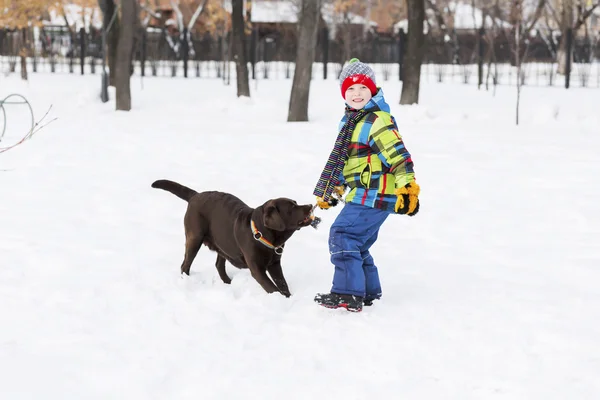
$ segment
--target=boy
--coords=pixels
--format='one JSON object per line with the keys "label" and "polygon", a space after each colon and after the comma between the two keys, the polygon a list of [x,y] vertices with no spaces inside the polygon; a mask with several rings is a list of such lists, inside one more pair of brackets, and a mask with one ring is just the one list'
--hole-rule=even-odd
{"label": "boy", "polygon": [[337,204],[336,196],[341,197],[347,188],[351,189],[345,199],[345,205],[331,227],[329,238],[331,261],[335,267],[331,293],[317,294],[314,301],[327,308],[345,308],[349,311],[362,312],[363,304],[369,306],[382,295],[377,268],[368,250],[377,239],[379,229],[390,213],[414,215],[419,211],[419,186],[415,180],[411,157],[403,142],[382,91],[375,83],[375,74],[371,68],[357,59],[351,59],[340,74],[341,91],[346,103],[345,114],[340,123],[340,130],[333,149],[313,193],[317,198],[317,205],[324,210]]}

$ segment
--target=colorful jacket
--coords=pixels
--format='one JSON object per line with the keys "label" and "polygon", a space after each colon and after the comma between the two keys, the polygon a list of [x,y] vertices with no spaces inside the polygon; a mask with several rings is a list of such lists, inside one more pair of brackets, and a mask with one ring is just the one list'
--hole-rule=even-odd
{"label": "colorful jacket", "polygon": [[[404,145],[394,118],[390,113],[390,107],[385,101],[382,89],[379,89],[375,96],[365,105],[364,109],[371,112],[360,121],[353,132],[348,151],[348,157],[338,183],[348,186],[350,190],[345,199],[346,203],[354,203],[393,212],[397,197],[394,193],[395,189],[403,187],[414,180],[413,164],[410,154]],[[348,116],[344,116],[340,123],[339,130],[346,121]]]}

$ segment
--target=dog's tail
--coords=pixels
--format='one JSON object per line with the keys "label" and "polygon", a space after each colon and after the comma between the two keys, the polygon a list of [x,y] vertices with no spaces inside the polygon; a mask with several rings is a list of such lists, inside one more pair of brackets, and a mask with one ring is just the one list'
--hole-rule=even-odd
{"label": "dog's tail", "polygon": [[188,202],[197,192],[194,190],[175,182],[168,180],[158,180],[154,182],[150,185],[154,188],[162,189],[170,192],[180,198]]}

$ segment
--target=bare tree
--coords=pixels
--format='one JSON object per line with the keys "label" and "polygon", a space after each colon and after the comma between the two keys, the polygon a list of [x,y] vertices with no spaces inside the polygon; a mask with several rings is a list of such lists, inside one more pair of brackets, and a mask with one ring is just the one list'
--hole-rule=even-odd
{"label": "bare tree", "polygon": [[233,57],[236,63],[237,85],[237,97],[241,96],[250,97],[249,81],[249,77],[246,58],[245,33],[244,10],[243,0],[232,0],[232,45]]}
{"label": "bare tree", "polygon": [[372,0],[365,0],[365,16],[363,26],[363,36],[365,39],[368,33],[371,28],[370,24],[371,22],[372,2]]}
{"label": "bare tree", "polygon": [[421,68],[423,53],[424,35],[423,30],[425,15],[425,0],[406,0],[408,13],[408,22],[407,45],[403,68],[403,83],[400,104],[414,104],[419,102],[419,95]]}
{"label": "bare tree", "polygon": [[312,75],[312,67],[315,57],[318,24],[320,19],[321,0],[302,0],[299,23],[299,30],[295,69],[288,113],[288,122],[295,121],[308,121],[308,107],[310,86]]}
{"label": "bare tree", "polygon": [[[0,2],[0,27],[5,28],[7,33],[14,30],[12,35],[9,35],[18,49],[18,56],[20,57],[21,77],[24,81],[28,79],[27,64],[26,60],[32,50],[32,41],[30,36],[31,26],[41,26],[41,18],[45,11],[47,11],[49,5],[43,0],[30,0],[28,1],[8,1]],[[16,60],[14,65],[11,60],[11,72],[15,70]]]}
{"label": "bare tree", "polygon": [[[352,25],[358,15],[365,15],[370,12],[371,4],[371,0],[325,0],[332,5],[328,10],[331,14],[332,32],[334,39],[338,34],[342,44],[339,61],[340,67],[343,66],[344,62],[352,58],[353,47],[356,47],[357,42],[357,38],[352,36]],[[363,32],[363,37],[365,37],[370,27],[368,17],[364,19]]]}
{"label": "bare tree", "polygon": [[[515,51],[514,51],[517,68],[517,89],[516,112],[516,125],[519,125],[519,119],[520,103],[522,83],[521,75],[522,67],[520,55],[521,51],[521,25],[517,24],[514,29],[515,35]],[[522,8],[522,3],[518,0],[516,1]]]}
{"label": "bare tree", "polygon": [[103,34],[104,42],[103,54],[107,54],[105,58],[107,60],[109,70],[108,85],[115,86],[116,78],[116,67],[117,51],[119,36],[119,23],[117,2],[116,4],[114,0],[98,0],[99,6],[103,14]]}
{"label": "bare tree", "polygon": [[[131,109],[130,79],[133,72],[133,57],[135,47],[141,27],[141,22],[139,18],[140,6],[137,0],[121,0],[117,2],[113,0],[98,0],[99,6],[103,13],[103,54],[107,54],[110,74],[110,85],[116,87],[116,109],[127,111]],[[102,99],[104,102],[109,101],[103,75]]]}
{"label": "bare tree", "polygon": [[174,42],[171,38],[167,36],[168,43],[175,53],[179,56],[181,52],[181,47],[184,43],[184,42],[193,58],[195,51],[191,38],[191,32],[194,26],[207,7],[208,0],[202,0],[192,15],[187,25],[184,22],[184,17],[179,5],[179,0],[170,0],[170,4],[175,12],[179,35],[179,40]]}
{"label": "bare tree", "polygon": [[426,7],[433,12],[437,26],[442,33],[448,37],[452,47],[452,63],[458,63],[459,49],[458,37],[454,28],[451,29],[448,24],[447,19],[451,19],[454,20],[456,3],[454,3],[454,8],[449,6],[451,4],[444,4],[435,0],[426,0]]}
{"label": "bare tree", "polygon": [[22,41],[21,48],[19,52],[21,63],[21,80],[28,80],[27,64],[26,59],[28,52],[29,45],[28,34],[28,29],[22,28],[18,31],[22,36]]}
{"label": "bare tree", "polygon": [[[561,38],[557,53],[558,73],[563,74],[566,72],[567,57],[572,57],[572,54],[567,54],[566,43],[567,32],[571,30],[576,33],[586,22],[600,5],[600,0],[591,1],[575,0],[561,0],[560,5],[561,9],[557,11],[555,6],[548,0],[547,7],[549,13],[552,17],[555,24],[559,26],[561,33]],[[553,43],[554,39],[551,28],[548,31],[549,35],[547,40]]]}
{"label": "bare tree", "polygon": [[154,19],[160,20],[162,16],[160,12],[155,11],[152,7],[148,5],[148,0],[143,1],[145,2],[140,1],[139,5],[140,5],[141,10],[145,11],[145,14],[143,19],[141,22],[142,27],[146,28],[149,25],[151,18],[156,18]]}
{"label": "bare tree", "polygon": [[117,55],[115,76],[116,98],[116,109],[126,111],[131,110],[131,102],[130,79],[132,72],[132,62],[136,29],[139,25],[139,8],[136,0],[121,0],[121,20],[116,55]]}
{"label": "bare tree", "polygon": [[510,12],[509,17],[511,22],[514,35],[514,41],[512,47],[511,45],[517,71],[517,86],[516,117],[516,124],[519,125],[519,117],[521,93],[523,84],[524,77],[522,69],[522,66],[528,56],[529,38],[531,30],[535,27],[541,15],[547,0],[537,0],[537,4],[533,13],[526,15],[524,11],[524,0],[512,0],[510,7]]}
{"label": "bare tree", "polygon": [[493,83],[494,89],[493,93],[495,96],[498,77],[498,66],[495,49],[495,38],[499,35],[500,31],[499,23],[502,23],[500,12],[500,0],[493,0],[493,3],[488,4],[484,12],[482,20],[482,28],[485,27],[484,23],[486,15],[490,15],[491,27],[485,30],[485,40],[488,44],[488,48],[486,56],[487,60],[487,72],[485,82],[486,90],[489,90],[489,80],[490,76],[493,76]]}

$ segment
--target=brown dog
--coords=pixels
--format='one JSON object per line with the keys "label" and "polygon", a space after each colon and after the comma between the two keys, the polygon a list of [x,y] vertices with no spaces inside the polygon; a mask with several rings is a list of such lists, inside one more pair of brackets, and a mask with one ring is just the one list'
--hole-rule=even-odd
{"label": "brown dog", "polygon": [[[280,261],[285,242],[299,229],[312,223],[312,205],[298,205],[295,201],[285,198],[273,199],[254,209],[248,206],[232,194],[213,191],[199,193],[178,183],[167,180],[156,180],[151,187],[168,191],[189,203],[184,219],[184,224],[186,240],[184,261],[181,266],[181,272],[189,275],[190,267],[202,244],[217,253],[216,268],[224,283],[229,284],[231,280],[225,271],[225,260],[238,268],[249,268],[252,276],[268,293],[278,291],[288,298],[291,294],[283,274]],[[267,276],[268,272],[273,281]]]}

